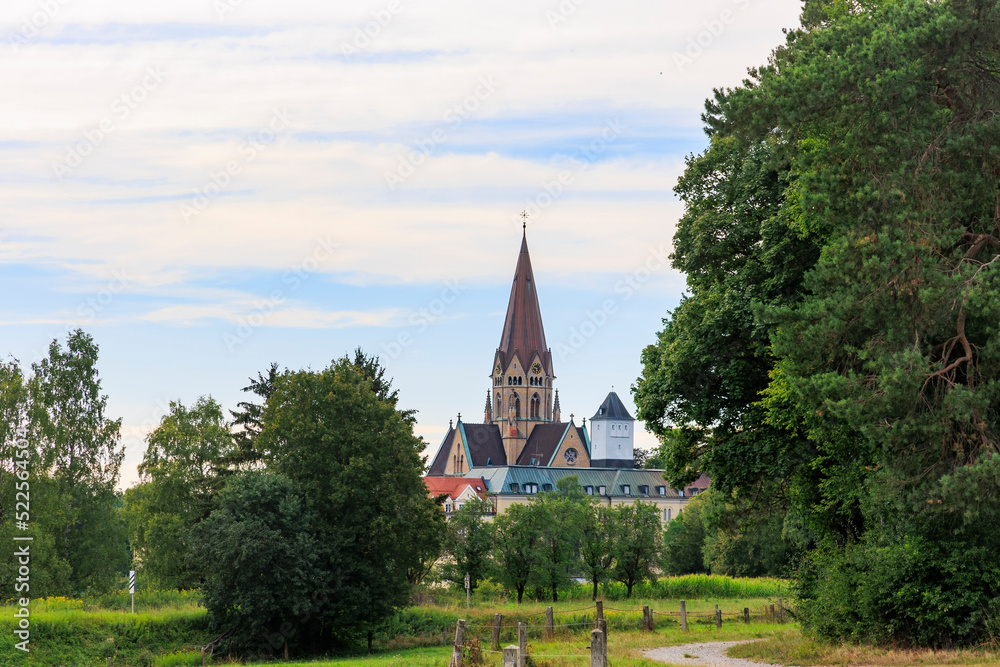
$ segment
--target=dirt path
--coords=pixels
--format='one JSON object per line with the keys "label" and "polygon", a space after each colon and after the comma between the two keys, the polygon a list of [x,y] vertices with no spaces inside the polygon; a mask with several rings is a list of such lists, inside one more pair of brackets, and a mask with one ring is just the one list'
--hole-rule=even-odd
{"label": "dirt path", "polygon": [[748,641],[729,641],[727,642],[708,642],[653,649],[645,652],[645,656],[650,659],[675,665],[685,665],[707,667],[782,667],[771,663],[760,663],[727,656],[725,652],[728,648]]}

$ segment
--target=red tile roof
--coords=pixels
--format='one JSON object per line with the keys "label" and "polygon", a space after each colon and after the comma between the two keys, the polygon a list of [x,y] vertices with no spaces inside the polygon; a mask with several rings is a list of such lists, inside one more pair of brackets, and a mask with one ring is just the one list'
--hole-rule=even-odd
{"label": "red tile roof", "polygon": [[443,477],[429,477],[423,478],[429,492],[432,497],[436,497],[442,495],[447,495],[454,499],[462,493],[466,487],[471,485],[474,491],[482,498],[486,498],[486,484],[483,478]]}

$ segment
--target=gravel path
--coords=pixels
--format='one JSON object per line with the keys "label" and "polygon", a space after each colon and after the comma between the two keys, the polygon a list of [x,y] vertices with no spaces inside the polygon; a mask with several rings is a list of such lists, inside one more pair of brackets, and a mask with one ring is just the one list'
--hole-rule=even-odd
{"label": "gravel path", "polygon": [[653,649],[645,652],[645,657],[658,661],[678,665],[686,665],[708,667],[782,667],[771,663],[759,663],[727,656],[725,652],[729,647],[748,642],[744,641],[730,641],[728,642],[713,642],[689,644],[677,646]]}

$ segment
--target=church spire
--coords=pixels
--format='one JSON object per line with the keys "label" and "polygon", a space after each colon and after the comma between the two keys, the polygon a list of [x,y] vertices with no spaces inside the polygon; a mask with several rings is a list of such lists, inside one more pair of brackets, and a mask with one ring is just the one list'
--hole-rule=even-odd
{"label": "church spire", "polygon": [[506,366],[516,352],[522,364],[531,364],[537,354],[540,360],[546,375],[555,375],[552,371],[551,355],[546,344],[540,308],[526,238],[526,228],[523,235],[500,343],[498,350],[502,358],[502,365]]}
{"label": "church spire", "polygon": [[492,408],[491,393],[488,389],[486,393],[486,398],[484,419],[484,423],[489,424],[493,422],[493,413]]}
{"label": "church spire", "polygon": [[561,422],[561,410],[560,406],[558,388],[555,391],[555,401],[553,411],[553,422]]}

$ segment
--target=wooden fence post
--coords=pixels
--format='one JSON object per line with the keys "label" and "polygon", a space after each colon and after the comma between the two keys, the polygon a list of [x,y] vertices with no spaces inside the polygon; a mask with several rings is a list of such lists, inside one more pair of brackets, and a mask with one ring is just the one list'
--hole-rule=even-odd
{"label": "wooden fence post", "polygon": [[522,622],[518,622],[518,645],[519,649],[518,660],[519,664],[518,667],[526,667],[527,655],[527,639],[526,624]]}
{"label": "wooden fence post", "polygon": [[591,633],[591,654],[590,667],[606,667],[607,663],[606,659],[607,651],[606,637],[601,630],[593,630]]}
{"label": "wooden fence post", "polygon": [[457,623],[456,630],[455,641],[453,647],[453,651],[451,659],[449,663],[449,667],[462,667],[462,655],[464,643],[465,620],[459,619]]}
{"label": "wooden fence post", "polygon": [[682,631],[686,633],[688,630],[687,617],[686,608],[686,604],[685,600],[680,600],[680,614]]}
{"label": "wooden fence post", "polygon": [[546,622],[545,629],[545,635],[548,640],[552,640],[554,633],[554,620],[553,607],[550,606],[546,608],[545,615]]}
{"label": "wooden fence post", "polygon": [[500,636],[502,625],[502,614],[495,614],[494,619],[491,647],[493,651],[501,651],[500,642]]}
{"label": "wooden fence post", "polygon": [[604,640],[606,646],[609,636],[607,619],[601,618],[598,622],[598,628],[603,634]]}
{"label": "wooden fence post", "polygon": [[595,628],[597,621],[604,618],[603,611],[603,601],[596,601],[596,613]]}
{"label": "wooden fence post", "polygon": [[750,624],[749,608],[744,608],[744,620],[745,624]]}
{"label": "wooden fence post", "polygon": [[771,603],[770,608],[770,622],[774,623],[776,619],[775,610],[775,605]]}
{"label": "wooden fence post", "polygon": [[782,598],[779,597],[778,602],[778,610],[779,622],[784,622],[785,616],[785,611]]}
{"label": "wooden fence post", "polygon": [[722,625],[722,614],[720,610],[718,605],[715,605],[715,611],[716,625],[717,629],[721,629]]}
{"label": "wooden fence post", "polygon": [[509,645],[502,650],[502,661],[503,667],[519,667],[518,662],[518,647],[514,645]]}

